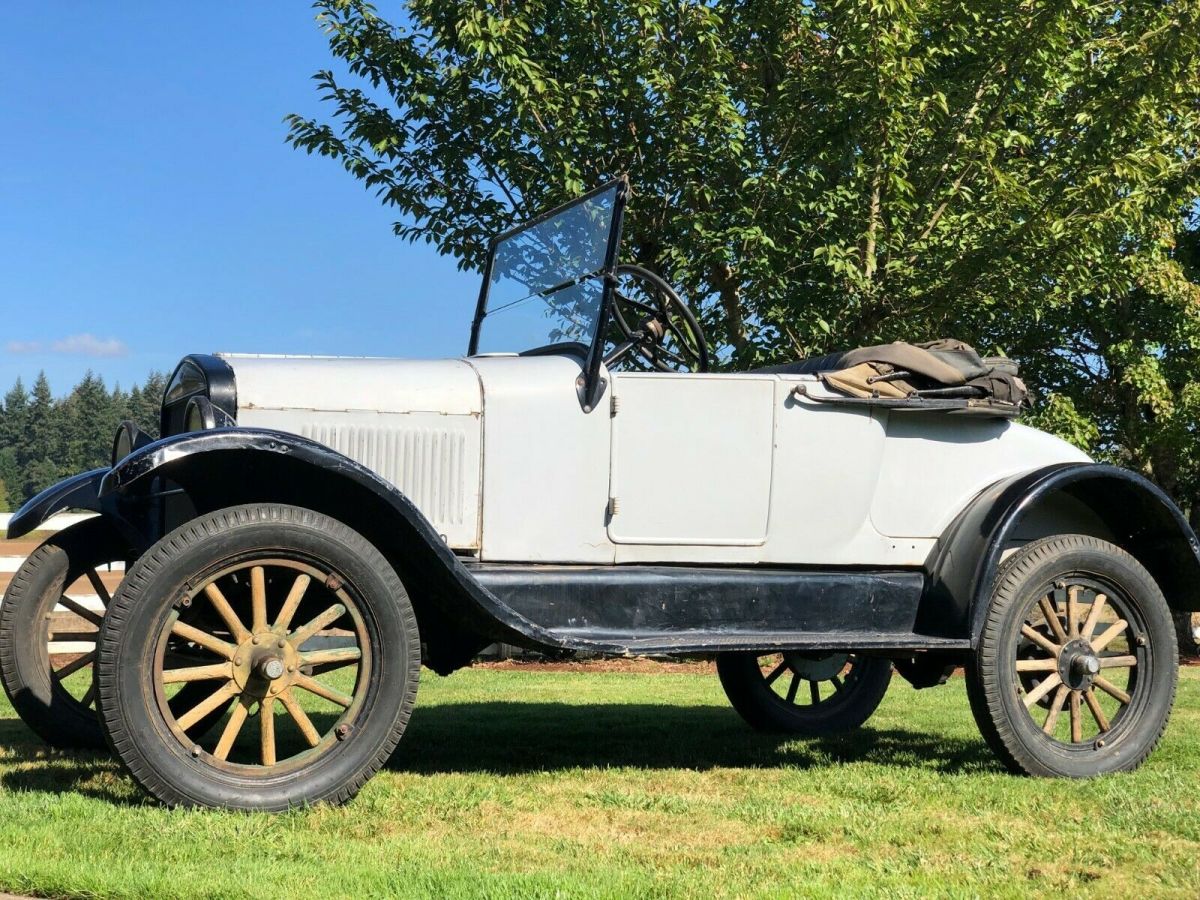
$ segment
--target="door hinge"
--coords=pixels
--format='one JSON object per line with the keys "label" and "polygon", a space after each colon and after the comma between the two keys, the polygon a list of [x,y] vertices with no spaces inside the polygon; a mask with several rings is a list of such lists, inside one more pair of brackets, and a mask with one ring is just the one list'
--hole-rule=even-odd
{"label": "door hinge", "polygon": [[619,511],[619,500],[615,497],[610,497],[607,506],[607,516],[610,521]]}
{"label": "door hinge", "polygon": [[610,394],[610,417],[615,417],[619,409],[619,400],[615,392]]}

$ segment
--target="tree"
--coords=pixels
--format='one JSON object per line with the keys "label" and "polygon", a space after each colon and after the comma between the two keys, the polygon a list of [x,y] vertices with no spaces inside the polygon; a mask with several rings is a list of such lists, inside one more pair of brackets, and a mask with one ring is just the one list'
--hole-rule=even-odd
{"label": "tree", "polygon": [[1141,4],[904,2],[664,4],[625,0],[599,5],[572,0],[521,3],[412,0],[404,27],[388,24],[361,0],[326,0],[317,4],[334,53],[353,73],[347,84],[327,71],[316,76],[337,125],[291,116],[289,137],[296,146],[333,157],[406,217],[395,229],[403,238],[428,241],[478,268],[486,235],[621,172],[630,172],[637,191],[626,232],[630,254],[682,284],[738,365],[859,342],[972,327],[986,343],[989,316],[1027,316],[1130,281],[1122,246],[1158,248],[1196,190],[1197,56],[1200,35],[1194,4]]}
{"label": "tree", "polygon": [[18,461],[24,480],[24,496],[29,497],[54,483],[69,471],[66,467],[64,459],[65,440],[60,417],[45,372],[40,372],[35,382],[28,407],[24,439],[18,446]]}

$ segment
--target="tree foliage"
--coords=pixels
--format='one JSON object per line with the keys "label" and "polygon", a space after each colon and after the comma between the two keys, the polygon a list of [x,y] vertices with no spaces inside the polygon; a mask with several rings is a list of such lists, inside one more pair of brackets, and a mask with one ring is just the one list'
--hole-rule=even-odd
{"label": "tree foliage", "polygon": [[119,423],[126,419],[134,421],[148,434],[157,436],[159,411],[166,378],[160,373],[151,373],[144,384],[126,392],[118,386],[109,391],[100,377],[90,371],[65,397],[55,398],[43,372],[39,374],[30,393],[19,378],[0,404],[0,511],[18,506],[41,490],[68,476],[108,464],[111,457],[112,441]]}
{"label": "tree foliage", "polygon": [[1197,362],[1196,222],[1188,218],[1200,193],[1200,29],[1196,2],[1000,1],[984,4],[939,0],[760,0],[756,2],[526,0],[411,0],[387,20],[362,0],[321,0],[318,17],[346,74],[317,73],[329,120],[289,117],[292,144],[335,159],[401,214],[396,234],[429,243],[477,269],[488,235],[620,173],[629,173],[636,190],[626,227],[625,257],[664,273],[698,309],[725,366],[740,367],[870,342],[952,335],[1022,359],[1041,403],[1035,420],[1096,453],[1134,465],[1164,482],[1184,504],[1200,511]]}

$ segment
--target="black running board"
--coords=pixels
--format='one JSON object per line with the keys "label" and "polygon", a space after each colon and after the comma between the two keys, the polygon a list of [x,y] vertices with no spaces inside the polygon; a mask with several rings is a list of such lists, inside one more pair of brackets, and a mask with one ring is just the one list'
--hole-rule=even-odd
{"label": "black running board", "polygon": [[969,650],[969,640],[921,635],[913,630],[926,582],[920,570],[833,570],[746,568],[699,568],[679,566],[576,566],[477,564],[468,568],[479,584],[519,618],[551,637],[555,648],[625,655],[693,654],[743,650],[830,649],[889,651]]}

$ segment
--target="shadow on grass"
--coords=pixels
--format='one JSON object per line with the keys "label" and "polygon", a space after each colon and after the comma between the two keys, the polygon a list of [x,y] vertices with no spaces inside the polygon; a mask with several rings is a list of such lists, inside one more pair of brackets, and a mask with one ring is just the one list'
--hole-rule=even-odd
{"label": "shadow on grass", "polygon": [[7,790],[52,793],[74,793],[97,798],[119,805],[129,805],[142,802],[122,789],[123,774],[119,763],[105,751],[53,750],[43,743],[16,717],[0,720],[0,748],[3,752],[0,787]]}
{"label": "shadow on grass", "polygon": [[965,740],[917,731],[865,727],[848,735],[811,739],[762,734],[749,729],[731,709],[639,704],[568,705],[549,703],[491,702],[417,706],[405,736],[388,764],[390,769],[430,774],[487,772],[509,774],[595,767],[671,768],[697,770],[725,767],[758,768],[788,766],[811,768],[856,762],[918,768],[944,773],[1001,770],[982,740]]}
{"label": "shadow on grass", "polygon": [[[841,764],[863,762],[949,774],[1000,770],[998,765],[981,740],[965,740],[917,731],[865,728],[843,736],[808,739],[752,732],[731,710],[721,708],[636,704],[569,705],[549,703],[491,702],[417,706],[406,734],[387,766],[392,770],[425,774],[458,773],[516,774],[575,769],[622,767],[700,771],[715,768],[829,767]],[[124,806],[145,802],[138,794],[130,794],[118,761],[103,753],[49,750],[16,718],[0,719],[0,745],[6,753],[0,783],[5,789],[58,793],[74,792]],[[311,715],[319,731],[333,726],[333,716]]]}

